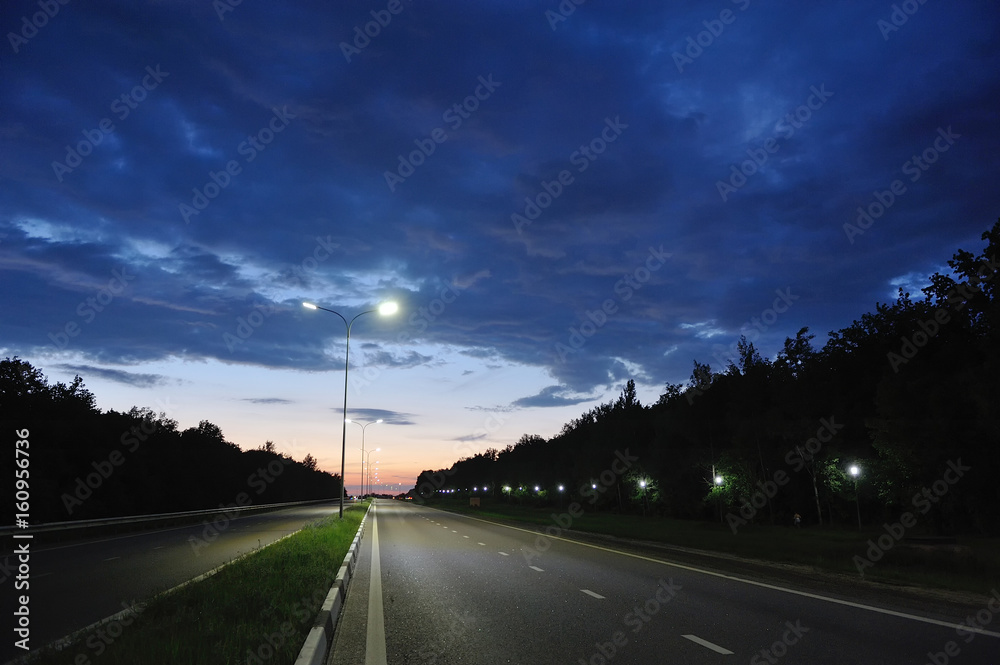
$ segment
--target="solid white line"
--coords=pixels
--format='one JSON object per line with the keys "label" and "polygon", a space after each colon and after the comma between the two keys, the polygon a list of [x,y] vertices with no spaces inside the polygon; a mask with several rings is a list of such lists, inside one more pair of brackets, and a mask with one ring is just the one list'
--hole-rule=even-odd
{"label": "solid white line", "polygon": [[532,569],[539,572],[544,572],[544,570],[536,566],[528,566]]}
{"label": "solid white line", "polygon": [[365,657],[365,665],[387,665],[385,629],[378,538],[377,517],[374,504],[372,510],[372,558],[367,627],[367,635]]}
{"label": "solid white line", "polygon": [[586,589],[581,589],[581,593],[582,592],[596,599],[604,599],[605,597],[590,590]]}
{"label": "solid white line", "polygon": [[[546,535],[547,538],[654,563],[750,585],[830,603],[904,619],[992,637],[1000,638],[1000,632],[990,631],[973,625],[943,621],[863,604],[851,601],[834,598],[757,581],[745,579],[731,575],[672,562],[561,537]],[[537,537],[540,532],[455,513],[449,513],[454,516],[482,522],[495,526],[520,531]]]}
{"label": "solid white line", "polygon": [[681,636],[685,638],[718,653],[725,655],[731,655],[735,653],[705,640],[694,635],[689,634]]}
{"label": "solid white line", "polygon": [[504,556],[509,556],[509,554],[505,552],[500,551],[499,554],[503,555]]}

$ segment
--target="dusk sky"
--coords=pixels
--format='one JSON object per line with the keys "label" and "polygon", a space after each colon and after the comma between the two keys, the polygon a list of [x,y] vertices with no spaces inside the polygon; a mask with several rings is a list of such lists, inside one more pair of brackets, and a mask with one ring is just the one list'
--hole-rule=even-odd
{"label": "dusk sky", "polygon": [[[338,2],[5,0],[0,8],[0,311],[0,357],[19,355],[59,382],[81,375],[103,410],[150,406],[189,427],[208,419],[245,450],[269,441],[298,460],[311,452],[324,470],[339,472],[345,327],[337,315],[302,308],[304,299],[351,317],[391,299],[400,313],[359,317],[351,330],[350,418],[386,421],[365,430],[385,490],[410,488],[419,472],[531,434],[553,437],[569,419],[617,395],[632,377],[644,404],[655,401],[666,382],[687,382],[695,358],[721,372],[741,333],[773,359],[785,339],[808,325],[816,345],[904,287],[915,295],[958,249],[982,250],[980,235],[1000,217],[1000,14],[994,1],[767,3],[754,0],[590,2]],[[347,489],[359,487],[361,428],[348,428]]]}

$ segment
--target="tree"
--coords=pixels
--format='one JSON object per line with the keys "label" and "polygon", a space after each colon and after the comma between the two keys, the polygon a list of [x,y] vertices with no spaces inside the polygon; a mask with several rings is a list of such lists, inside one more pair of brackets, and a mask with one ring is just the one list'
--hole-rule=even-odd
{"label": "tree", "polygon": [[49,418],[74,419],[99,413],[93,393],[86,389],[82,378],[77,374],[69,385],[60,382],[50,385],[41,370],[16,357],[0,361],[0,410],[23,415],[31,415]]}
{"label": "tree", "polygon": [[144,421],[153,425],[159,430],[173,433],[177,431],[177,421],[168,417],[164,411],[157,414],[149,407],[141,407],[133,406],[126,414],[134,420],[140,421]]}
{"label": "tree", "polygon": [[0,407],[11,407],[17,402],[36,398],[47,397],[49,388],[47,380],[43,373],[29,363],[15,356],[13,360],[9,357],[0,362]]}
{"label": "tree", "polygon": [[682,384],[667,383],[665,386],[664,391],[659,397],[656,403],[658,405],[669,405],[681,396],[683,388]]}
{"label": "tree", "polygon": [[204,438],[225,442],[224,436],[220,427],[207,420],[201,420],[195,431]]}
{"label": "tree", "polygon": [[808,334],[809,327],[801,327],[794,338],[786,338],[782,349],[778,354],[775,365],[793,378],[799,377],[805,368],[813,362],[816,356],[816,351],[812,348],[811,341],[816,335]]}
{"label": "tree", "polygon": [[627,382],[614,406],[615,410],[627,410],[635,408],[641,408],[641,404],[637,397],[634,380],[630,379]]}
{"label": "tree", "polygon": [[313,470],[317,470],[317,460],[311,454],[307,454],[305,458],[303,459],[302,464],[306,469]]}
{"label": "tree", "polygon": [[767,364],[762,358],[752,343],[747,340],[745,335],[741,335],[737,343],[737,347],[740,365],[739,368],[742,374],[746,375],[754,370]]}

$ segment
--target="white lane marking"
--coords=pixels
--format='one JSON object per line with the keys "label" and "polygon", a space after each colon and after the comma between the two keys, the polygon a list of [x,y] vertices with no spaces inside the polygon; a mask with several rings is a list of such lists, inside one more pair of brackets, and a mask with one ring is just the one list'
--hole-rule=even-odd
{"label": "white lane marking", "polygon": [[504,556],[509,556],[509,554],[505,552],[500,551],[499,554],[503,555]]}
{"label": "white lane marking", "polygon": [[[563,537],[546,535],[547,538],[628,557],[741,583],[808,598],[832,604],[836,604],[904,619],[997,638],[1000,638],[1000,632],[990,631],[973,625],[943,621],[863,604],[784,587],[690,566],[574,540]],[[539,532],[456,513],[452,516],[483,522],[495,526],[519,531],[538,537]]]}
{"label": "white lane marking", "polygon": [[581,589],[581,593],[582,592],[596,599],[604,599],[605,597],[592,591],[588,589]]}
{"label": "white lane marking", "polygon": [[544,570],[536,566],[528,566],[532,569],[539,572],[544,572]]}
{"label": "white lane marking", "polygon": [[457,530],[452,530],[453,533],[457,533]]}
{"label": "white lane marking", "polygon": [[114,556],[116,557],[112,557],[104,559],[103,561],[112,561],[120,558],[122,557]]}
{"label": "white lane marking", "polygon": [[157,546],[152,548],[154,550],[155,550],[163,548],[162,544],[161,546]]}
{"label": "white lane marking", "polygon": [[691,634],[681,636],[687,639],[711,650],[724,655],[731,655],[735,653],[696,636]]}
{"label": "white lane marking", "polygon": [[478,545],[483,546],[487,545],[486,544],[482,542],[478,542]]}
{"label": "white lane marking", "polygon": [[365,665],[387,665],[385,629],[379,550],[377,516],[374,505],[372,511],[372,556],[366,643],[365,658]]}
{"label": "white lane marking", "polygon": [[464,538],[468,539],[470,537],[466,535],[463,535],[463,539]]}

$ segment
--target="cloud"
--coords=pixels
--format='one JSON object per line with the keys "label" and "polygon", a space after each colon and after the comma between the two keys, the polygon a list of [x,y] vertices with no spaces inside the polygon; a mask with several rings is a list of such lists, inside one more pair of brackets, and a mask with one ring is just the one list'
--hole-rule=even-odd
{"label": "cloud", "polygon": [[417,424],[415,415],[403,412],[399,412],[391,410],[374,408],[361,408],[349,407],[348,414],[350,419],[359,421],[363,424],[367,422],[373,422],[382,419],[386,425],[413,425]]}
{"label": "cloud", "polygon": [[60,370],[80,375],[86,383],[86,378],[95,376],[106,380],[133,386],[139,388],[148,388],[169,384],[172,380],[162,375],[129,372],[122,370],[103,368],[87,365],[58,364],[54,367]]}
{"label": "cloud", "polygon": [[572,392],[561,386],[553,385],[543,389],[536,395],[520,398],[513,402],[512,406],[516,408],[549,407],[555,407],[570,406],[594,400],[596,396],[570,397],[564,395],[568,392]]}

